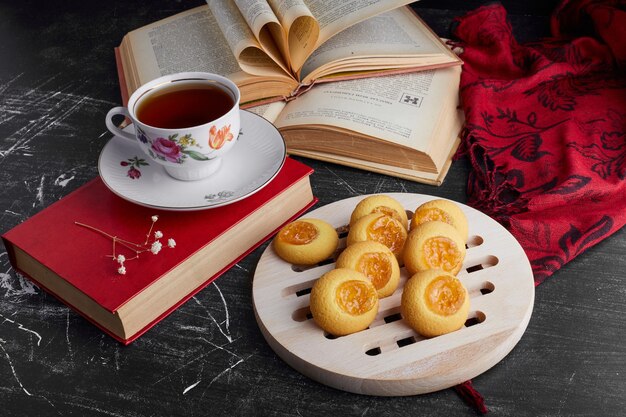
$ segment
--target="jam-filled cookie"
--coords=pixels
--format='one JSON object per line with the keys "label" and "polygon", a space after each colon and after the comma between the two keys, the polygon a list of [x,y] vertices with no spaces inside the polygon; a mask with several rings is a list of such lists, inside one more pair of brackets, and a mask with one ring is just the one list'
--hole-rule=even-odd
{"label": "jam-filled cookie", "polygon": [[314,282],[310,296],[310,308],[313,319],[317,325],[330,334],[337,336],[343,336],[366,329],[373,321],[378,311],[379,301],[375,287],[369,279],[359,272],[345,268],[339,268],[328,272]]}
{"label": "jam-filled cookie", "polygon": [[293,264],[306,265],[313,265],[331,257],[337,248],[339,239],[336,231],[334,227],[328,223],[322,220],[310,218],[303,218],[288,224],[279,231],[273,242],[274,249],[278,256],[284,260]]}
{"label": "jam-filled cookie", "polygon": [[430,221],[441,221],[450,224],[458,230],[464,242],[468,240],[468,222],[466,216],[458,205],[449,200],[440,199],[436,199],[427,202],[419,206],[416,210],[411,220],[410,227],[412,229],[423,223]]}
{"label": "jam-filled cookie", "polygon": [[442,270],[434,269],[417,273],[408,280],[404,287],[401,299],[401,315],[408,325],[423,336],[432,337],[442,335],[460,329],[464,324],[467,318],[470,306],[468,292],[458,278]]}
{"label": "jam-filled cookie", "polygon": [[361,241],[373,241],[381,243],[389,248],[401,263],[404,246],[407,236],[407,232],[401,222],[393,218],[382,213],[372,213],[358,219],[350,228],[346,241],[348,246]]}
{"label": "jam-filled cookie", "polygon": [[392,217],[399,221],[403,225],[405,229],[408,229],[408,218],[405,209],[398,201],[387,195],[371,195],[360,201],[356,206],[351,215],[350,226],[352,226],[357,220],[366,215],[374,213],[382,213]]}
{"label": "jam-filled cookie", "polygon": [[362,273],[370,279],[376,289],[379,298],[383,298],[393,294],[399,284],[400,273],[400,269],[396,258],[388,247],[378,242],[368,241],[354,243],[350,245],[341,253],[336,262],[336,268],[347,268],[355,270]]}
{"label": "jam-filled cookie", "polygon": [[412,229],[407,239],[404,249],[404,265],[410,274],[430,269],[442,269],[447,272],[455,275],[460,271],[466,252],[465,243],[457,230],[452,226],[446,223],[438,221],[430,221],[419,225]]}

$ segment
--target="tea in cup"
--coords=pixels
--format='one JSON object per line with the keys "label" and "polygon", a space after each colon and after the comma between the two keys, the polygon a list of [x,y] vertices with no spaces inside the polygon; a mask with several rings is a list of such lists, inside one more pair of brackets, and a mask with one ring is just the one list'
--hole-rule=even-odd
{"label": "tea in cup", "polygon": [[[131,95],[127,107],[116,107],[110,110],[106,117],[107,128],[116,135],[136,142],[152,160],[162,165],[167,173],[174,178],[181,180],[196,180],[206,178],[218,170],[222,162],[222,156],[230,150],[236,143],[240,129],[239,90],[235,84],[227,78],[214,74],[199,72],[186,72],[161,77],[142,86]],[[128,117],[134,125],[134,134],[125,131],[116,126],[112,120],[115,115],[122,115]]]}

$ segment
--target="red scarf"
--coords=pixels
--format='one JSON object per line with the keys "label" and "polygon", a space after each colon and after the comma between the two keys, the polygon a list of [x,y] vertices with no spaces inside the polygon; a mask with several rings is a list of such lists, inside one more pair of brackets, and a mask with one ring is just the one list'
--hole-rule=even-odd
{"label": "red scarf", "polygon": [[[469,157],[471,168],[468,184],[468,203],[499,221],[517,238],[531,262],[537,285],[569,261],[621,228],[626,221],[626,1],[565,0],[555,10],[551,23],[552,37],[536,43],[521,45],[514,38],[503,7],[498,4],[482,7],[457,20],[456,35],[464,64],[461,80],[461,101],[467,119],[461,153]],[[488,412],[482,397],[468,381],[455,387],[458,393],[481,413]]]}
{"label": "red scarf", "polygon": [[553,37],[536,43],[521,45],[514,38],[503,7],[498,4],[482,7],[459,19],[455,34],[460,40],[464,64],[461,81],[461,101],[467,119],[462,150],[468,156],[472,167],[468,184],[468,203],[499,221],[518,239],[531,262],[537,285],[575,257],[621,228],[626,222],[626,1],[573,0],[560,3],[552,18]]}

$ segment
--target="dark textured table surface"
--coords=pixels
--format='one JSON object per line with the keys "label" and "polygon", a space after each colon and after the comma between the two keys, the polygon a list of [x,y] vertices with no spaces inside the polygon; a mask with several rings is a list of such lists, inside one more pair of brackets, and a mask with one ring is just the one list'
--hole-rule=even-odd
{"label": "dark textured table surface", "polygon": [[[295,416],[337,415],[380,416],[427,415],[431,416],[476,415],[451,389],[425,395],[394,398],[356,395],[320,385],[287,366],[268,346],[255,323],[251,302],[251,276],[265,245],[247,257],[129,347],[120,345],[53,298],[25,281],[10,268],[5,249],[0,245],[0,415],[7,416],[89,416],[232,415]],[[128,31],[194,6],[200,1],[49,1],[0,1],[0,233],[8,230],[96,176],[98,154],[111,135],[104,126],[104,114],[121,101],[112,50]],[[626,414],[626,276],[626,233],[622,230],[571,262],[537,289],[535,306],[529,326],[518,345],[499,364],[473,380],[474,386],[482,393],[493,416],[614,416]],[[455,162],[443,186],[434,187],[307,160],[316,171],[311,180],[320,205],[357,195],[387,192],[413,192],[445,197],[464,202],[467,167],[463,160]],[[553,2],[506,2],[516,36],[523,41],[546,35]],[[440,36],[447,36],[451,19],[483,3],[476,1],[424,1],[413,6]]]}

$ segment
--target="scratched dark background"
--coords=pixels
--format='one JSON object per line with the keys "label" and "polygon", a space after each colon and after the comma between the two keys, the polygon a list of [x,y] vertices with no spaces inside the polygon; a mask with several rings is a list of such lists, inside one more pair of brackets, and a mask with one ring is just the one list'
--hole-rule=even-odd
{"label": "scratched dark background", "polygon": [[[323,386],[289,368],[266,344],[256,324],[251,305],[251,278],[264,246],[253,253],[130,346],[123,347],[51,297],[16,274],[9,265],[5,249],[0,244],[0,416],[200,416],[225,415],[294,416],[339,415],[343,416],[477,415],[450,389],[426,395],[392,398],[355,395]],[[112,50],[128,31],[195,6],[201,1],[20,1],[0,1],[0,233],[13,227],[96,176],[98,154],[110,136],[104,125],[104,114],[121,101]],[[567,265],[537,289],[534,312],[527,331],[515,349],[498,365],[473,380],[494,416],[611,416],[626,415],[626,280],[625,231],[621,231]],[[464,202],[467,167],[463,160],[455,162],[444,185],[434,187],[307,160],[316,171],[311,180],[321,205],[356,195],[386,192],[412,192],[441,196]],[[505,1],[518,40],[531,40],[548,34],[548,16],[555,2]],[[484,3],[479,1],[423,1],[413,6],[440,36],[447,36],[453,18]]]}

